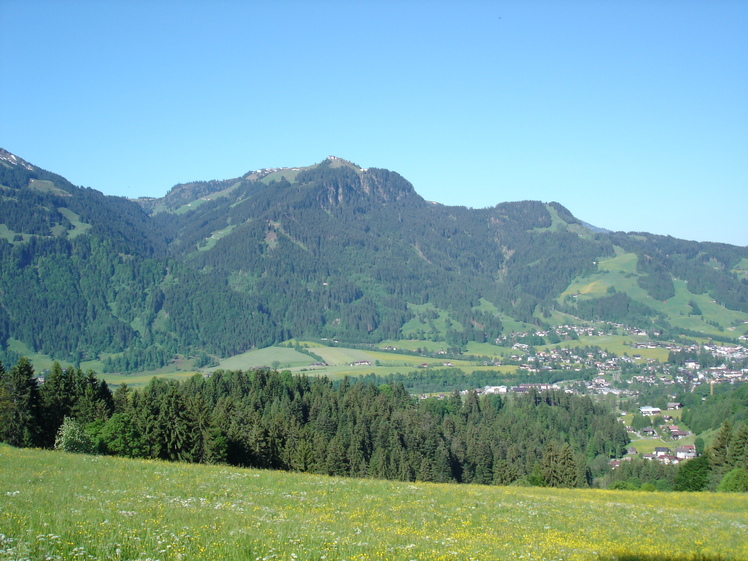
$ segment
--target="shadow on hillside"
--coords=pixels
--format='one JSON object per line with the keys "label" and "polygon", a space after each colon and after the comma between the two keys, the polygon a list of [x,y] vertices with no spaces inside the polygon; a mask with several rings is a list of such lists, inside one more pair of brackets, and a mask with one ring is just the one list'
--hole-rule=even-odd
{"label": "shadow on hillside", "polygon": [[726,557],[719,555],[709,555],[700,553],[696,553],[687,555],[666,555],[658,554],[636,553],[623,552],[610,556],[606,556],[598,557],[599,561],[726,561]]}

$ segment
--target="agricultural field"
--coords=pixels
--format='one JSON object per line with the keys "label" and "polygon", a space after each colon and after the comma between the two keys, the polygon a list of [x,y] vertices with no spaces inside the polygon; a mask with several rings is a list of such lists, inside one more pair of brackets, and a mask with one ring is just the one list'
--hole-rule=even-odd
{"label": "agricultural field", "polygon": [[271,367],[276,366],[280,369],[292,369],[307,366],[315,360],[307,355],[296,351],[291,348],[274,346],[254,350],[222,360],[218,368],[229,370],[245,370],[258,367]]}
{"label": "agricultural field", "polygon": [[59,452],[0,447],[0,559],[242,560],[485,560],[504,559],[602,561],[614,560],[735,561],[748,558],[748,498],[741,494],[671,493],[446,485],[339,478],[302,474],[67,454]]}
{"label": "agricultural field", "polygon": [[167,380],[173,380],[182,381],[199,373],[191,370],[185,371],[179,371],[168,369],[168,371],[161,372],[157,371],[129,374],[117,374],[111,373],[97,374],[97,378],[106,381],[112,391],[118,386],[124,382],[129,388],[140,388],[145,386],[155,377]]}
{"label": "agricultural field", "polygon": [[[647,337],[632,335],[604,335],[602,336],[580,336],[576,345],[582,346],[585,345],[596,346],[620,356],[625,354],[629,356],[638,355],[642,357],[642,360],[653,359],[663,362],[667,362],[669,351],[663,348],[648,349],[644,348],[638,349],[634,348],[633,344],[648,341]],[[565,341],[560,346],[564,347],[572,345]],[[548,349],[553,346],[547,346]]]}

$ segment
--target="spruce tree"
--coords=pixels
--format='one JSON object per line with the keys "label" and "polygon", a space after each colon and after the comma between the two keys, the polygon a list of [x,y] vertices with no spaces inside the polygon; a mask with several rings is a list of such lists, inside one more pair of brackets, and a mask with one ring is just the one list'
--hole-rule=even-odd
{"label": "spruce tree", "polygon": [[744,470],[748,468],[748,424],[741,423],[733,429],[729,445],[727,457],[727,461],[729,468],[743,468]]}
{"label": "spruce tree", "polygon": [[32,364],[25,357],[21,357],[15,366],[2,375],[3,383],[2,385],[7,396],[7,412],[5,413],[6,421],[0,429],[0,439],[5,442],[14,446],[23,447],[37,446],[41,444],[41,412],[39,392]]}
{"label": "spruce tree", "polygon": [[720,476],[729,470],[729,452],[732,433],[732,424],[726,419],[722,424],[720,428],[714,436],[708,448],[707,453],[712,470],[716,476]]}

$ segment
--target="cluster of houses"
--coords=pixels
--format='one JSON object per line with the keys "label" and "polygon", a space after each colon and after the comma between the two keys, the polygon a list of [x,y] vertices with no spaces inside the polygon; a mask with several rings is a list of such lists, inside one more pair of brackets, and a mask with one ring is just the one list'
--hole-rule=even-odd
{"label": "cluster of houses", "polygon": [[[696,449],[694,445],[685,445],[672,449],[664,446],[655,448],[653,453],[642,454],[640,458],[650,461],[656,461],[668,465],[673,465],[685,460],[697,457]],[[635,447],[629,447],[627,451],[627,455],[620,459],[611,460],[610,464],[613,469],[621,465],[622,462],[629,461],[633,458],[639,456]]]}
{"label": "cluster of houses", "polygon": [[[668,425],[664,430],[668,432],[667,436],[676,441],[689,435],[689,433],[680,429],[677,425]],[[640,414],[646,417],[651,417],[661,415],[663,414],[660,408],[649,406],[644,406],[639,408]],[[657,434],[657,430],[652,427],[646,427],[639,430],[641,436],[654,436]],[[667,410],[672,411],[682,408],[682,404],[678,402],[669,402],[667,405]],[[667,421],[671,421],[672,417],[666,414],[662,417]],[[626,428],[633,432],[634,428],[628,427]]]}
{"label": "cluster of houses", "polygon": [[[539,383],[537,384],[521,384],[517,386],[507,386],[503,385],[495,386],[486,386],[482,388],[470,390],[463,390],[459,392],[462,396],[466,395],[470,392],[474,391],[479,395],[502,394],[519,394],[526,393],[534,389],[537,391],[552,390],[561,390],[560,385]],[[445,393],[440,393],[435,396],[427,394],[423,394],[418,397],[424,399],[431,397],[436,397],[443,400],[449,396]]]}
{"label": "cluster of houses", "polygon": [[[664,446],[656,446],[653,453],[641,454],[641,458],[666,464],[676,464],[684,460],[697,457],[695,445],[689,444],[672,448]],[[647,417],[661,416],[666,420],[672,421],[672,416],[668,415],[666,411],[673,411],[681,408],[682,404],[678,402],[669,402],[665,412],[658,407],[644,406],[639,408],[640,415]],[[678,440],[691,434],[672,423],[660,430],[660,436],[674,440]],[[613,468],[619,466],[622,461],[626,461],[638,456],[637,448],[629,447],[626,456],[620,460],[612,460],[610,463]],[[638,431],[640,437],[658,437],[658,430],[652,427],[644,427]],[[631,426],[625,427],[630,434],[636,432]]]}
{"label": "cluster of houses", "polygon": [[[682,367],[649,359],[643,364],[638,355],[633,355],[633,360],[628,357],[608,357],[598,356],[593,359],[587,358],[584,365],[598,369],[598,377],[583,382],[585,394],[612,394],[622,396],[634,396],[638,394],[637,386],[671,385],[678,384],[687,386],[692,390],[699,385],[706,384],[748,382],[748,368],[737,368],[748,356],[748,348],[739,345],[727,346],[706,345],[702,347],[696,347],[697,351],[703,350],[722,362],[717,366],[702,369],[696,361],[687,361]],[[641,348],[663,347],[675,351],[694,351],[695,348],[654,342],[637,344]],[[622,364],[636,360],[640,364],[637,374],[629,375],[624,380],[620,374]],[[628,384],[613,383],[622,381]]]}

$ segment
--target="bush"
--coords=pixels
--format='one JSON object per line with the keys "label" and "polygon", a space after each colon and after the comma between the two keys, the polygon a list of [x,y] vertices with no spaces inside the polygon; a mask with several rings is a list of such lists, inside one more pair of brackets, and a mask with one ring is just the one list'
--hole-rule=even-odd
{"label": "bush", "polygon": [[65,417],[63,423],[57,433],[55,440],[55,449],[67,452],[91,454],[95,453],[96,447],[93,441],[80,424],[72,417]]}
{"label": "bush", "polygon": [[748,470],[741,468],[735,468],[725,474],[716,489],[718,492],[748,492]]}
{"label": "bush", "polygon": [[614,490],[628,490],[635,491],[641,488],[631,481],[616,481],[610,485],[607,489]]}

